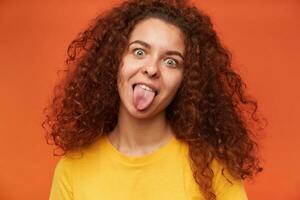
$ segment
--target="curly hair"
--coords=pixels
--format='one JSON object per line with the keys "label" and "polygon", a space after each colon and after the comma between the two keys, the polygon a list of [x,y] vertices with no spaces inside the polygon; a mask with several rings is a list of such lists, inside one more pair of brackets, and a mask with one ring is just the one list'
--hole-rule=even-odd
{"label": "curly hair", "polygon": [[257,154],[258,147],[252,125],[261,122],[257,115],[257,101],[245,94],[246,85],[242,80],[239,74],[232,69],[230,52],[222,44],[214,29],[210,17],[194,6],[189,6],[185,0],[129,0],[96,17],[86,30],[80,33],[70,44],[67,51],[68,55],[66,62],[66,76],[54,87],[54,97],[44,110],[46,117],[42,125],[46,130],[46,139],[49,144],[54,144],[65,153],[76,148],[87,146],[96,140],[97,136],[108,134],[117,125],[120,99],[117,88],[117,74],[122,56],[128,44],[129,36],[135,25],[141,20],[152,17],[161,19],[180,28],[185,36],[185,55],[183,81],[173,100],[167,108],[166,117],[178,139],[187,143],[189,147],[189,154],[194,177],[204,195],[207,200],[217,199],[211,184],[214,174],[211,166],[213,159],[217,159],[230,172],[233,177],[241,179],[250,178],[264,169],[259,166],[259,160]]}

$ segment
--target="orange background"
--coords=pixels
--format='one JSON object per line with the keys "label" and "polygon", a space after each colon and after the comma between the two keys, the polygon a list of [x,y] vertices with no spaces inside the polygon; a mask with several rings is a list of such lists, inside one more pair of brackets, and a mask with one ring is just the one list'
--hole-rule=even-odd
{"label": "orange background", "polygon": [[[52,156],[53,146],[48,146],[44,139],[41,123],[43,119],[42,110],[51,95],[53,86],[57,79],[57,70],[62,68],[66,54],[67,45],[75,36],[81,30],[88,25],[89,20],[118,1],[74,0],[50,0],[5,1],[0,0],[0,90],[1,94],[0,103],[0,199],[6,200],[31,199],[48,199],[53,171],[58,158]],[[202,8],[210,15],[223,42],[232,52],[234,65],[248,85],[248,92],[258,99],[261,112],[268,120],[269,124],[265,130],[267,135],[262,142],[262,151],[264,172],[257,177],[253,183],[246,182],[246,188],[249,199],[262,200],[268,199],[277,200],[300,200],[300,194],[300,132],[298,115],[300,114],[299,98],[300,60],[300,3],[296,0],[287,0],[283,1],[271,0],[262,1],[214,0],[206,1],[196,0],[197,5]]]}

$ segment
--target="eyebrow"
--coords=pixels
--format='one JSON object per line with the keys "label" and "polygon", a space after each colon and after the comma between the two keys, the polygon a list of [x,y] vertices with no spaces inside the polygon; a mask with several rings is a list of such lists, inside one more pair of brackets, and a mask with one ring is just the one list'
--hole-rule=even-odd
{"label": "eyebrow", "polygon": [[[143,41],[139,40],[136,40],[132,42],[128,45],[130,46],[132,44],[137,43],[149,49],[151,48],[151,45]],[[172,50],[170,50],[165,53],[168,55],[177,55],[182,58],[183,61],[184,59],[184,57],[180,52]]]}

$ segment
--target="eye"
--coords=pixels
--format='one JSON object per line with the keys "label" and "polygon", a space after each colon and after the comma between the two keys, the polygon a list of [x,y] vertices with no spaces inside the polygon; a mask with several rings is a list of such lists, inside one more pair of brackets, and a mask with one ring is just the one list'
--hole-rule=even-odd
{"label": "eye", "polygon": [[166,61],[169,66],[176,67],[178,65],[178,61],[176,59],[172,59],[168,58]]}
{"label": "eye", "polygon": [[135,48],[134,50],[133,48],[133,53],[137,56],[141,56],[146,52],[144,50],[139,48]]}

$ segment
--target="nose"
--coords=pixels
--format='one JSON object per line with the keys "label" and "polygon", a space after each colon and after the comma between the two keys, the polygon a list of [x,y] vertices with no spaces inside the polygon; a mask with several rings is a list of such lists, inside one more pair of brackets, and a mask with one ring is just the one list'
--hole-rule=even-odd
{"label": "nose", "polygon": [[151,61],[145,64],[147,65],[143,68],[143,71],[142,71],[144,75],[148,76],[150,78],[155,78],[159,77],[160,72],[159,71],[159,67],[157,62],[153,61],[151,63]]}

